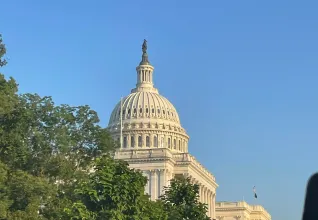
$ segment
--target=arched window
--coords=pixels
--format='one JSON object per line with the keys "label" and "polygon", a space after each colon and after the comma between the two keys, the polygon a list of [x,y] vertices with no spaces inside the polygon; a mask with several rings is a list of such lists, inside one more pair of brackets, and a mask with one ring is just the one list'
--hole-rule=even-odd
{"label": "arched window", "polygon": [[171,148],[171,140],[172,139],[168,138],[168,148]]}
{"label": "arched window", "polygon": [[128,114],[130,114],[130,109],[128,109]]}
{"label": "arched window", "polygon": [[154,136],[154,141],[153,139],[154,145],[154,147],[158,147],[158,141],[157,136]]}
{"label": "arched window", "polygon": [[148,136],[146,136],[146,147],[150,147],[150,137]]}
{"label": "arched window", "polygon": [[174,149],[176,149],[176,139],[174,139]]}
{"label": "arched window", "polygon": [[152,108],[152,112],[154,115],[155,111],[154,108]]}
{"label": "arched window", "polygon": [[137,111],[136,108],[134,108],[134,112],[136,115]]}
{"label": "arched window", "polygon": [[126,135],[123,139],[123,147],[126,148],[127,146],[127,139]]}
{"label": "arched window", "polygon": [[131,138],[131,146],[132,148],[135,147],[135,141],[133,135]]}
{"label": "arched window", "polygon": [[146,110],[147,115],[149,111],[147,107]]}
{"label": "arched window", "polygon": [[142,147],[142,137],[140,136],[138,136],[138,147]]}
{"label": "arched window", "polygon": [[140,108],[140,113],[142,113],[142,108]]}

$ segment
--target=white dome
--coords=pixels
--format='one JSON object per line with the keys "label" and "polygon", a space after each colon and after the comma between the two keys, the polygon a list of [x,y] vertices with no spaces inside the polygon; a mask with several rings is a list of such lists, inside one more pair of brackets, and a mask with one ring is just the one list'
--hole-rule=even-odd
{"label": "white dome", "polygon": [[154,88],[153,79],[153,72],[154,68],[150,63],[146,52],[143,48],[142,60],[137,68],[137,81],[136,88],[132,90],[130,94],[119,101],[112,112],[109,122],[108,128],[113,138],[121,141],[121,150],[126,150],[150,148],[167,148],[175,152],[188,152],[188,143],[189,137],[181,125],[177,111],[174,107],[165,97],[161,96],[156,88]]}
{"label": "white dome", "polygon": [[[150,120],[154,119],[157,120],[159,119],[168,121],[174,124],[176,123],[180,125],[179,117],[177,112],[173,105],[164,97],[156,93],[152,92],[135,92],[122,99],[122,106],[123,110],[122,114],[123,120],[130,120],[130,122],[142,120]],[[120,106],[121,102],[119,102],[114,109],[111,115],[108,126],[114,126],[120,124]]]}

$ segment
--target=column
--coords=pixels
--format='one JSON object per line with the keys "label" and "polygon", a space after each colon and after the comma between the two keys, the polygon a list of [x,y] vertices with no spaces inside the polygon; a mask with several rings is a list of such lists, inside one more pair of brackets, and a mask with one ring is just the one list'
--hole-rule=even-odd
{"label": "column", "polygon": [[216,213],[215,212],[215,208],[216,198],[216,194],[214,191],[213,196],[213,200],[212,198],[213,206],[212,208],[213,212],[213,218],[215,218]]}
{"label": "column", "polygon": [[[153,134],[149,134],[149,137],[150,141],[149,139],[150,148],[154,148],[154,144],[153,140],[154,136]],[[150,126],[151,126],[151,125],[150,124]]]}
{"label": "column", "polygon": [[151,192],[151,198],[152,200],[156,200],[158,198],[157,194],[158,190],[157,185],[158,181],[157,180],[157,172],[158,171],[154,170],[149,171],[151,172],[151,184],[150,188]]}
{"label": "column", "polygon": [[203,203],[206,204],[206,187],[203,187]]}
{"label": "column", "polygon": [[171,171],[167,169],[166,172],[165,176],[166,174],[166,186],[170,186],[170,181],[172,178],[172,172]]}
{"label": "column", "polygon": [[203,186],[204,185],[200,184],[199,193],[199,200],[202,204],[203,200]]}
{"label": "column", "polygon": [[211,190],[210,195],[210,207],[209,205],[210,209],[210,216],[212,219],[213,215],[213,193]]}
{"label": "column", "polygon": [[210,203],[211,205],[210,198],[210,191],[211,190],[207,189],[207,214],[210,218]]}
{"label": "column", "polygon": [[127,148],[131,148],[130,145],[131,144],[130,141],[131,143],[130,138],[130,134],[127,134],[126,138]]}
{"label": "column", "polygon": [[146,146],[146,135],[144,134],[142,134],[142,148],[145,148]]}
{"label": "column", "polygon": [[210,196],[210,192],[208,189],[207,191],[207,214],[210,218],[210,202],[209,199],[210,201],[209,194]]}
{"label": "column", "polygon": [[146,178],[147,176],[147,182],[145,188],[145,193],[151,195],[151,193],[149,189],[151,183],[150,172],[151,171],[143,171],[143,174]]}
{"label": "column", "polygon": [[134,134],[134,148],[138,148],[138,139],[139,135],[138,134]]}
{"label": "column", "polygon": [[160,194],[158,195],[163,195],[164,193],[164,186],[167,186],[167,180],[166,171],[165,169],[161,169],[159,172],[160,177],[159,186]]}
{"label": "column", "polygon": [[209,210],[208,199],[208,190],[209,189],[205,188],[205,202],[204,203],[206,204],[207,208],[207,216],[209,214]]}

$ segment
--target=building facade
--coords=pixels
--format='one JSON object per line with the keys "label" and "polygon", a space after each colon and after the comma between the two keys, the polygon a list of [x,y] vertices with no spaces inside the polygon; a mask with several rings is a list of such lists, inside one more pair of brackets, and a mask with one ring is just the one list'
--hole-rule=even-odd
{"label": "building facade", "polygon": [[190,177],[193,182],[200,185],[200,201],[208,205],[208,216],[212,219],[216,219],[216,190],[218,185],[214,176],[196,160],[197,159],[188,152],[188,145],[189,137],[184,128],[182,127],[178,113],[175,108],[168,99],[160,95],[159,91],[154,87],[153,78],[154,67],[149,62],[147,51],[147,43],[145,40],[142,49],[142,58],[140,64],[136,67],[137,77],[136,88],[132,89],[129,95],[121,99],[112,111],[108,126],[108,128],[113,138],[121,142],[121,147],[115,154],[115,158],[124,160],[128,162],[131,168],[141,170],[148,179],[148,182],[145,190],[150,196],[152,200],[156,200],[163,192],[163,188],[169,185],[169,181],[176,175],[182,175]]}
{"label": "building facade", "polygon": [[216,205],[216,219],[219,220],[271,220],[271,216],[262,206],[258,205],[250,205],[248,204],[244,201],[241,201],[237,202],[217,202]]}

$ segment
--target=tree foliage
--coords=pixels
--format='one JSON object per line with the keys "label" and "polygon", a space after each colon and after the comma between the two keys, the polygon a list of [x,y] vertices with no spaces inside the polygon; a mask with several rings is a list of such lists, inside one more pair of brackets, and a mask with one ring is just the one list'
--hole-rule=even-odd
{"label": "tree foliage", "polygon": [[151,207],[150,204],[156,203],[149,201],[149,197],[144,194],[144,190],[147,180],[140,172],[129,168],[127,163],[123,161],[114,160],[108,156],[104,156],[96,160],[95,171],[91,173],[89,179],[80,183],[75,191],[78,196],[78,202],[73,205],[72,209],[66,210],[71,214],[73,219],[92,219],[100,220],[104,219],[115,220],[137,220],[164,219],[165,213],[161,210],[155,210],[157,206]]}
{"label": "tree foliage", "polygon": [[7,63],[7,61],[3,58],[6,53],[6,48],[4,43],[3,45],[3,41],[1,33],[0,35],[0,67],[5,66]]}
{"label": "tree foliage", "polygon": [[172,179],[170,183],[170,186],[165,188],[165,194],[161,198],[164,204],[165,209],[169,214],[169,220],[179,219],[186,220],[194,220],[192,219],[201,220],[207,220],[211,219],[206,215],[207,210],[207,206],[199,201],[199,185],[195,184],[192,184],[190,178],[185,178],[183,176]]}

